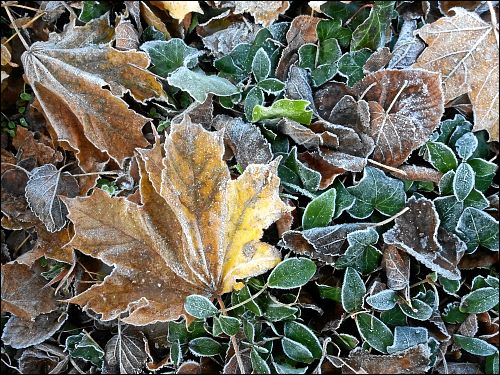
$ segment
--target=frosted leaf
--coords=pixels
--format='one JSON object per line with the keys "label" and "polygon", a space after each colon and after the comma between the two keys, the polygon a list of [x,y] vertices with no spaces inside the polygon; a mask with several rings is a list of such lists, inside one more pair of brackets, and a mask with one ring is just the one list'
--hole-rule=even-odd
{"label": "frosted leaf", "polygon": [[314,133],[311,129],[292,120],[288,119],[282,119],[277,126],[279,131],[284,134],[289,136],[293,141],[299,145],[302,145],[308,149],[316,150],[323,146],[331,148],[338,146],[338,137],[335,135],[327,131],[320,133]]}
{"label": "frosted leaf", "polygon": [[426,328],[420,327],[410,327],[396,326],[394,334],[394,344],[388,347],[387,350],[390,354],[403,351],[411,348],[415,346],[420,344],[427,345],[428,339],[428,332]]}
{"label": "frosted leaf", "polygon": [[[237,1],[235,2],[230,2],[234,8],[234,13],[237,14],[244,13],[248,13],[254,17],[256,23],[262,24],[264,26],[268,26],[278,19],[277,18],[289,8],[289,1],[269,1],[265,2],[255,1]],[[224,2],[218,2],[221,3],[226,3]]]}
{"label": "frosted leaf", "polygon": [[478,141],[472,132],[467,132],[456,141],[455,146],[458,156],[465,161],[471,157],[478,146]]}
{"label": "frosted leaf", "polygon": [[475,181],[475,172],[469,164],[465,163],[461,163],[455,172],[455,175],[453,179],[453,191],[455,196],[460,202],[464,201],[471,192],[474,187]]}
{"label": "frosted leaf", "polygon": [[462,8],[454,8],[455,15],[451,17],[443,17],[432,23],[424,25],[417,33],[428,45],[413,66],[442,74],[443,82],[444,100],[447,102],[463,94],[467,94],[473,106],[474,114],[474,131],[487,129],[491,140],[498,140],[499,108],[499,68],[499,52],[494,26],[489,22],[484,22],[475,12],[469,12]]}
{"label": "frosted leaf", "polygon": [[370,111],[370,127],[364,131],[375,141],[374,159],[387,165],[398,166],[407,160],[412,151],[423,145],[438,126],[444,110],[443,98],[439,75],[421,70],[383,70],[371,74],[356,84],[353,88],[357,95],[369,103]]}
{"label": "frosted leaf", "polygon": [[387,280],[387,286],[393,290],[401,290],[406,288],[409,286],[410,270],[410,258],[405,252],[401,251],[395,246],[390,245],[385,247],[382,261],[385,269]]}
{"label": "frosted leaf", "polygon": [[49,232],[56,232],[63,228],[67,221],[66,216],[68,212],[66,207],[58,196],[64,196],[72,198],[78,195],[79,191],[79,187],[75,178],[64,173],[51,164],[47,164],[33,169],[26,186],[26,199],[31,209],[35,214],[45,225]]}
{"label": "frosted leaf", "polygon": [[366,301],[369,305],[378,310],[382,311],[386,311],[391,309],[395,307],[398,300],[397,294],[391,289],[387,289],[367,297]]}
{"label": "frosted leaf", "polygon": [[411,209],[395,219],[395,226],[383,235],[384,240],[387,244],[394,245],[410,254],[427,267],[446,278],[453,280],[460,280],[460,272],[457,267],[458,263],[462,257],[466,249],[465,245],[458,237],[443,230],[439,230],[440,220],[435,208],[433,202],[425,198],[419,198],[411,197],[408,201],[407,206]]}
{"label": "frosted leaf", "polygon": [[499,242],[498,221],[487,213],[472,207],[468,207],[463,212],[459,219],[457,226],[457,231],[462,239],[466,242],[469,253],[475,251],[479,245],[483,246],[493,251],[499,251]]}
{"label": "frosted leaf", "polygon": [[225,115],[219,115],[214,118],[212,126],[219,130],[224,129],[224,138],[227,143],[234,154],[237,162],[244,169],[250,164],[265,164],[272,160],[271,144],[264,138],[259,129],[255,124],[245,122],[240,118],[235,118]]}
{"label": "frosted leaf", "polygon": [[219,58],[229,54],[239,43],[252,43],[259,28],[258,25],[249,25],[242,22],[234,22],[225,29],[217,31],[210,35],[201,38],[205,47],[208,48],[215,58]]}
{"label": "frosted leaf", "polygon": [[412,65],[416,60],[419,54],[421,53],[425,46],[421,40],[414,35],[414,32],[417,28],[417,22],[414,20],[407,20],[405,19],[401,28],[399,36],[397,41],[393,48],[392,57],[388,65],[388,68],[403,69]]}
{"label": "frosted leaf", "polygon": [[142,332],[138,331],[136,332],[128,330],[124,333],[119,329],[119,333],[111,338],[106,345],[102,373],[105,374],[138,374],[142,372],[148,358],[146,351],[146,347],[147,341]]}
{"label": "frosted leaf", "polygon": [[290,99],[299,100],[305,100],[312,104],[309,105],[313,111],[313,113],[317,114],[314,102],[312,91],[309,82],[309,78],[308,74],[306,70],[294,65],[290,67],[288,74],[288,78],[286,82],[286,97]]}

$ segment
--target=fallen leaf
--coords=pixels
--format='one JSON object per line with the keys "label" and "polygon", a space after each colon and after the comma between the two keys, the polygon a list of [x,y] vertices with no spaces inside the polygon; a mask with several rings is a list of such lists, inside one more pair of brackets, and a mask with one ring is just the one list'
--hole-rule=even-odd
{"label": "fallen leaf", "polygon": [[72,198],[78,195],[79,191],[79,187],[75,178],[68,174],[64,173],[51,164],[46,164],[32,170],[26,185],[26,199],[30,208],[34,213],[45,225],[49,232],[55,232],[63,228],[66,223],[67,210],[59,196],[64,196]]}
{"label": "fallen leaf", "polygon": [[[236,1],[234,2],[227,2],[233,4],[234,8],[234,13],[238,14],[243,13],[248,13],[254,17],[256,23],[261,24],[265,27],[268,26],[278,19],[278,17],[288,9],[290,5],[290,1],[268,1],[264,2],[258,1]],[[224,6],[225,1],[215,3],[220,3]]]}
{"label": "fallen leaf", "polygon": [[38,166],[45,164],[55,164],[62,161],[63,157],[61,153],[48,145],[48,141],[44,142],[37,141],[33,132],[23,127],[18,127],[16,131],[16,136],[13,138],[12,143],[17,150],[18,159],[20,160],[31,157],[34,157]]}
{"label": "fallen leaf", "polygon": [[394,245],[410,254],[427,267],[444,277],[451,280],[460,280],[460,272],[457,266],[466,249],[466,244],[456,236],[444,230],[439,228],[440,220],[433,202],[426,198],[419,198],[411,197],[407,203],[408,211],[395,219],[395,226],[383,235],[385,242],[390,245]]}
{"label": "fallen leaf", "polygon": [[122,332],[123,328],[119,330],[118,334],[113,336],[108,342],[105,347],[105,353],[103,367],[103,373],[110,374],[136,374],[141,373],[148,358],[146,351],[147,340],[142,332],[138,331],[136,332],[129,330]]}
{"label": "fallen leaf", "polygon": [[165,23],[155,13],[148,5],[145,1],[138,1],[140,9],[140,15],[148,25],[154,28],[162,33],[166,39],[170,39],[170,34],[166,27]]}
{"label": "fallen leaf", "polygon": [[491,141],[499,139],[498,129],[499,125],[499,77],[498,72],[499,50],[494,28],[491,23],[484,22],[477,14],[455,7],[455,15],[451,17],[444,17],[421,28],[417,33],[428,45],[419,57],[413,66],[441,73],[443,77],[443,87],[445,103],[467,93],[474,109],[474,131],[487,130]]}
{"label": "fallen leaf", "polygon": [[200,6],[199,1],[155,1],[151,4],[170,13],[169,14],[180,22],[189,14],[193,12],[199,13],[203,14],[204,13]]}
{"label": "fallen leaf", "polygon": [[332,148],[338,146],[338,137],[335,135],[327,131],[320,133],[314,133],[311,129],[292,120],[288,119],[282,119],[277,125],[279,131],[284,134],[290,137],[293,141],[299,145],[302,145],[308,149],[317,150],[322,146]]}
{"label": "fallen leaf", "polygon": [[410,273],[410,258],[405,252],[401,251],[395,246],[389,245],[384,248],[383,258],[382,263],[386,273],[388,287],[393,290],[402,290],[409,287]]}
{"label": "fallen leaf", "polygon": [[321,177],[319,188],[321,190],[325,189],[331,185],[334,181],[336,177],[346,172],[343,168],[337,167],[329,163],[316,152],[305,152],[298,154],[298,159],[309,168],[320,173]]}
{"label": "fallen leaf", "polygon": [[65,372],[68,368],[69,356],[63,352],[63,349],[58,347],[59,346],[46,343],[42,343],[26,349],[22,353],[19,359],[19,369],[22,374],[32,374],[55,371],[56,372]]}
{"label": "fallen leaf", "polygon": [[210,35],[202,37],[202,40],[205,47],[209,49],[212,55],[216,58],[220,58],[228,54],[240,43],[251,43],[255,38],[256,34],[259,29],[258,25],[249,25],[243,22],[236,22],[231,24],[226,28],[215,32]]}
{"label": "fallen leaf", "polygon": [[454,15],[455,11],[452,9],[458,7],[463,8],[467,10],[472,11],[476,10],[483,2],[481,1],[438,1],[438,5],[439,9],[443,15],[447,15],[450,16]]}
{"label": "fallen leaf", "polygon": [[[107,44],[114,35],[106,15],[83,26],[75,26],[75,20],[71,21],[62,34],[51,33],[48,42],[34,42],[22,56],[26,77],[34,92],[44,113],[57,136],[58,142],[66,142],[76,151],[76,155],[85,171],[95,166],[91,159],[102,161],[102,157],[97,157],[99,151],[104,152],[122,165],[124,158],[132,156],[136,147],[144,147],[148,144],[140,130],[149,120],[129,109],[127,103],[118,97],[129,91],[136,100],[142,101],[163,95],[161,84],[155,80],[155,76],[146,70],[150,60],[145,53],[134,51],[119,51],[112,48]],[[111,90],[103,89],[106,84]]]}
{"label": "fallen leaf", "polygon": [[271,150],[271,146],[261,133],[258,127],[254,124],[248,123],[239,118],[235,118],[224,115],[219,115],[215,117],[212,126],[218,130],[224,130],[224,138],[235,156],[236,160],[240,166],[245,170],[249,164],[265,164],[271,161],[273,156]]}
{"label": "fallen leaf", "polygon": [[32,270],[26,265],[15,262],[11,262],[1,266],[2,270],[1,277],[1,289],[2,309],[15,315],[20,318],[28,320],[34,321],[37,316],[50,313],[58,308],[54,293],[54,289],[46,285],[46,280]]}
{"label": "fallen leaf", "polygon": [[115,45],[118,50],[134,50],[138,48],[139,44],[139,36],[138,32],[133,25],[131,21],[125,21],[121,18],[118,24],[115,29]]}
{"label": "fallen leaf", "polygon": [[392,51],[392,57],[388,65],[388,68],[402,69],[407,68],[416,62],[417,58],[425,47],[424,43],[414,35],[414,32],[417,28],[417,22],[414,20],[407,20],[405,19],[399,33],[398,39]]}
{"label": "fallen leaf", "polygon": [[352,35],[351,47],[350,48],[352,52],[364,48],[368,48],[375,51],[381,48],[385,45],[387,30],[390,24],[394,10],[395,1],[386,1],[382,2],[378,2],[371,8],[370,13],[366,20],[355,29]]}
{"label": "fallen leaf", "polygon": [[114,267],[113,272],[102,282],[70,300],[103,315],[101,320],[112,320],[127,311],[131,314],[123,319],[125,323],[140,325],[175,319],[183,314],[184,299],[191,294],[199,294],[210,298],[243,286],[238,280],[265,272],[280,261],[279,252],[272,246],[259,241],[262,231],[289,209],[278,197],[279,180],[276,175],[277,162],[267,165],[250,165],[237,180],[230,181],[228,168],[223,160],[223,140],[221,132],[212,133],[187,120],[180,124],[173,124],[171,132],[165,142],[165,155],[162,169],[158,169],[158,146],[150,152],[141,152],[145,166],[141,172],[141,207],[122,198],[113,198],[98,189],[90,197],[66,199],[70,219],[75,227],[75,235],[69,245]]}
{"label": "fallen leaf", "polygon": [[365,350],[358,348],[349,353],[349,358],[343,360],[349,366],[342,366],[342,374],[370,373],[401,374],[424,373],[429,370],[431,353],[427,345],[420,344],[404,351],[388,355],[374,355]]}
{"label": "fallen leaf", "polygon": [[373,159],[387,165],[398,166],[404,163],[412,152],[424,144],[439,125],[444,109],[439,75],[421,70],[384,70],[369,75],[353,87],[354,91],[368,103],[370,111],[370,127],[364,131],[375,141],[375,149],[373,153]]}

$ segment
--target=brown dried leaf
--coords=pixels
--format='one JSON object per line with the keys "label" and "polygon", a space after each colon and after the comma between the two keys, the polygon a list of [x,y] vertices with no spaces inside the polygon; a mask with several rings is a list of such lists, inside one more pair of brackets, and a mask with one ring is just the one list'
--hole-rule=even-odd
{"label": "brown dried leaf", "polygon": [[273,155],[271,151],[271,146],[261,133],[255,124],[245,122],[240,118],[235,118],[225,115],[217,115],[213,122],[212,126],[218,130],[224,129],[224,138],[227,143],[234,154],[237,162],[244,169],[251,164],[265,164],[272,160]]}
{"label": "brown dried leaf", "polygon": [[493,25],[484,21],[476,14],[460,8],[454,8],[455,15],[451,17],[443,17],[432,23],[424,26],[417,33],[428,45],[413,66],[441,73],[443,77],[443,88],[445,101],[447,102],[463,94],[467,93],[473,106],[474,112],[474,130],[487,130],[491,140],[499,140],[499,72],[499,53],[498,44]]}
{"label": "brown dried leaf", "polygon": [[[112,48],[108,44],[114,34],[106,15],[83,26],[75,26],[74,19],[61,34],[52,33],[48,42],[36,42],[22,55],[22,59],[27,79],[33,89],[42,109],[59,141],[66,142],[77,151],[77,157],[82,165],[89,159],[97,159],[93,155],[97,150],[104,152],[122,165],[124,158],[132,156],[136,147],[148,146],[141,130],[148,120],[130,109],[125,101],[117,97],[129,92],[136,100],[143,101],[163,94],[161,84],[155,80],[155,76],[146,70],[149,64],[149,59],[146,53],[134,51],[119,51]],[[88,163],[84,169],[88,170],[94,164]],[[105,90],[103,86],[109,86],[110,90]],[[98,160],[103,161],[100,154]]]}
{"label": "brown dried leaf", "polygon": [[410,274],[410,258],[405,252],[401,251],[395,246],[388,245],[384,249],[383,259],[382,261],[386,274],[388,287],[393,290],[401,290],[406,288],[409,286]]}
{"label": "brown dried leaf", "polygon": [[476,10],[483,2],[484,1],[439,1],[438,4],[439,9],[443,15],[453,16],[455,12],[451,9],[458,7],[463,8],[467,10],[472,11]]}
{"label": "brown dried leaf", "polygon": [[429,369],[431,353],[428,345],[420,344],[404,351],[388,355],[374,355],[365,350],[358,348],[353,350],[345,361],[350,366],[342,366],[342,374],[357,374],[361,373],[376,374],[403,374],[426,373]]}
{"label": "brown dried leaf", "polygon": [[375,141],[375,149],[372,158],[385,165],[398,166],[404,163],[412,152],[424,144],[432,133],[439,125],[444,109],[439,75],[421,70],[384,70],[369,75],[355,85],[353,89],[364,100],[368,102],[370,111],[370,127],[364,131]]}
{"label": "brown dried leaf", "polygon": [[66,312],[67,308],[67,304],[52,312],[38,315],[34,320],[28,320],[15,316],[11,316],[5,326],[2,335],[3,343],[17,349],[25,348],[34,345],[40,344],[49,338],[62,327],[68,316]]}
{"label": "brown dried leaf", "polygon": [[408,211],[395,219],[395,226],[383,235],[385,242],[390,245],[394,245],[412,255],[422,264],[446,278],[452,280],[460,280],[460,272],[457,266],[466,249],[466,244],[456,236],[444,230],[439,228],[440,220],[435,208],[434,204],[431,200],[424,198],[415,198],[413,195],[407,202]]}
{"label": "brown dried leaf", "polygon": [[1,266],[1,289],[2,309],[11,313],[21,318],[32,321],[41,314],[47,314],[57,309],[57,303],[55,298],[54,291],[50,286],[46,286],[46,280],[32,270],[26,265],[15,262],[11,262]]}
{"label": "brown dried leaf", "polygon": [[20,160],[25,159],[30,157],[34,157],[38,166],[45,164],[55,164],[63,160],[62,154],[48,145],[48,141],[42,142],[37,141],[33,132],[23,127],[17,127],[16,134],[12,141],[13,146],[17,149],[17,158]]}
{"label": "brown dried leaf", "polygon": [[258,1],[215,1],[216,6],[221,7],[234,7],[234,13],[239,14],[244,13],[248,13],[255,19],[255,23],[261,24],[266,27],[273,23],[282,14],[290,7],[290,1],[264,1],[266,2]]}
{"label": "brown dried leaf", "polygon": [[148,358],[146,351],[147,342],[143,332],[128,330],[125,333],[119,330],[118,334],[111,338],[106,345],[103,369],[103,374],[136,374],[141,373]]}
{"label": "brown dried leaf", "polygon": [[58,373],[65,373],[67,370],[69,360],[69,356],[62,351],[58,346],[44,343],[25,349],[19,359],[19,369],[22,374]]}
{"label": "brown dried leaf", "polygon": [[171,17],[181,21],[189,14],[193,12],[199,13],[203,14],[204,13],[200,6],[198,1],[153,1],[152,5],[169,12]]}
{"label": "brown dried leaf", "polygon": [[119,50],[134,50],[138,48],[139,44],[139,36],[138,32],[130,21],[121,19],[115,29],[116,48]]}
{"label": "brown dried leaf", "polygon": [[329,163],[316,152],[304,152],[298,154],[298,159],[303,163],[309,168],[318,172],[321,174],[321,178],[319,186],[319,190],[323,190],[330,186],[334,181],[336,177],[346,172],[346,170],[342,168],[333,165]]}
{"label": "brown dried leaf", "polygon": [[77,196],[79,192],[79,187],[75,178],[68,174],[64,173],[51,164],[46,164],[32,170],[26,186],[25,195],[29,206],[34,213],[45,225],[49,232],[55,232],[63,228],[66,223],[67,210],[65,206],[61,201],[60,196],[70,197],[71,198]]}
{"label": "brown dried leaf", "polygon": [[294,18],[292,21],[286,35],[287,46],[283,51],[276,70],[276,77],[281,80],[285,80],[288,74],[289,69],[294,63],[298,61],[298,50],[304,43],[315,43],[317,39],[316,27],[321,18],[302,15]]}
{"label": "brown dried leaf", "polygon": [[314,133],[311,129],[292,120],[288,119],[282,119],[277,125],[279,131],[288,136],[297,144],[302,145],[308,149],[317,150],[322,146],[333,148],[338,146],[338,137],[335,135],[327,131],[320,133]]}
{"label": "brown dried leaf", "polygon": [[141,206],[121,198],[113,198],[100,190],[85,198],[66,199],[70,219],[75,227],[75,235],[69,245],[114,267],[112,273],[102,282],[69,300],[101,314],[104,321],[119,317],[122,312],[130,312],[129,316],[123,319],[126,323],[140,325],[175,319],[184,313],[182,304],[189,294],[201,294],[210,298],[243,286],[238,280],[265,272],[279,262],[280,254],[275,248],[259,240],[264,230],[289,209],[278,197],[279,179],[276,174],[277,162],[267,165],[250,165],[238,179],[230,181],[229,170],[222,158],[224,150],[222,132],[208,132],[200,125],[187,121],[174,125],[166,141],[162,169],[157,169],[160,149],[150,152],[141,152],[145,165],[141,167]]}

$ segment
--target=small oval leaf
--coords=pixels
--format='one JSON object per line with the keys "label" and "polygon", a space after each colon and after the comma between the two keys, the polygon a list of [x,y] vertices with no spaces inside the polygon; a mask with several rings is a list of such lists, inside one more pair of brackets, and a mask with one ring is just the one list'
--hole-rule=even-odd
{"label": "small oval leaf", "polygon": [[305,258],[290,258],[283,261],[274,268],[268,278],[268,286],[277,289],[290,289],[300,287],[306,284],[314,275],[316,271],[316,265],[312,260]]}

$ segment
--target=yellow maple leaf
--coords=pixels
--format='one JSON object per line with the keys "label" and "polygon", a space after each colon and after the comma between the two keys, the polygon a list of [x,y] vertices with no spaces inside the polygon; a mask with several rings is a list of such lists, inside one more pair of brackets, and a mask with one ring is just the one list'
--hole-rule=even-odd
{"label": "yellow maple leaf", "polygon": [[474,110],[474,130],[487,130],[490,136],[490,140],[499,140],[499,50],[494,28],[491,24],[484,21],[476,14],[460,8],[454,8],[455,15],[451,17],[443,17],[432,23],[424,26],[417,33],[428,45],[413,66],[441,73],[443,77],[443,87],[445,103],[463,94],[468,94]]}
{"label": "yellow maple leaf", "polygon": [[129,324],[140,325],[175,319],[184,314],[183,303],[189,294],[198,294],[213,298],[242,286],[240,280],[263,273],[276,265],[280,260],[280,253],[275,247],[260,241],[263,231],[290,209],[279,199],[278,190],[277,163],[250,165],[238,179],[231,180],[227,164],[223,161],[224,147],[222,132],[210,132],[187,120],[174,125],[164,144],[165,155],[162,159],[161,147],[158,143],[151,150],[139,150],[141,170],[140,192],[142,205],[138,205],[123,198],[113,198],[98,189],[90,197],[65,199],[75,230],[75,235],[69,245],[114,267],[112,273],[102,282],[70,300],[101,314],[103,320],[115,319],[127,311],[130,315],[123,320]]}

